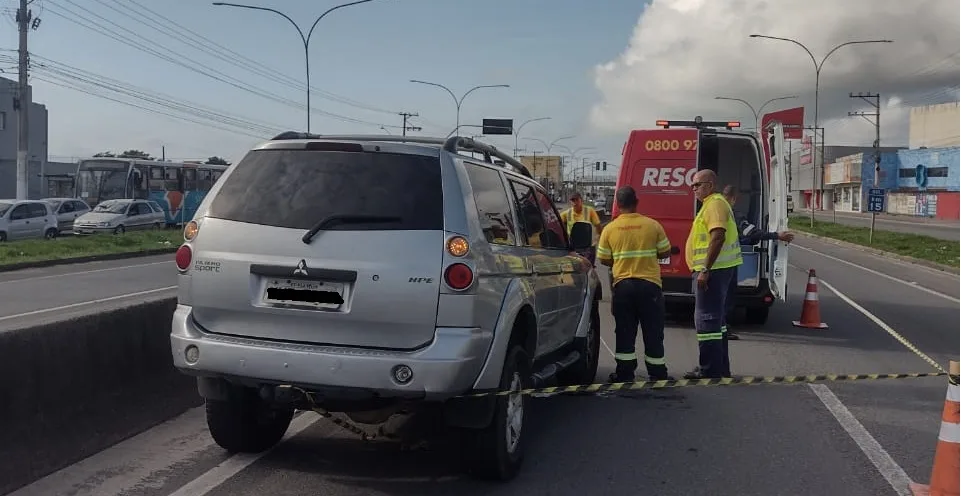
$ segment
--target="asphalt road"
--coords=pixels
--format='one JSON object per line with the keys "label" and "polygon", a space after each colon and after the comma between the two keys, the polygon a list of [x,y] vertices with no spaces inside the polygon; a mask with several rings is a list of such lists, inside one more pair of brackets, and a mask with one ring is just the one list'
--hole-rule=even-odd
{"label": "asphalt road", "polygon": [[[875,228],[880,230],[923,235],[941,239],[957,241],[961,239],[961,230],[957,221],[952,222],[927,219],[912,219],[908,217],[894,217],[883,215],[879,215],[876,220]],[[836,218],[838,223],[846,225],[862,227],[870,227],[871,221],[870,215],[838,212]],[[825,221],[834,221],[836,213],[815,211],[815,219]],[[810,217],[810,211],[797,211],[792,215],[806,218]]]}
{"label": "asphalt road", "polygon": [[171,255],[154,256],[111,261],[64,265],[0,273],[0,330],[34,324],[46,319],[60,319],[78,313],[131,303],[138,298],[163,293],[175,294],[176,274]]}
{"label": "asphalt road", "polygon": [[[213,496],[502,494],[509,495],[657,494],[662,495],[905,495],[907,480],[928,481],[947,383],[941,378],[874,382],[686,388],[632,393],[628,396],[539,398],[527,414],[528,458],[520,476],[509,484],[482,483],[461,475],[454,463],[458,447],[446,445],[441,431],[426,427],[431,444],[423,451],[404,452],[391,441],[366,442],[309,412],[296,418],[289,438],[263,457],[228,456],[211,442],[199,407],[23,489],[14,495],[209,495]],[[807,239],[798,239],[791,252],[790,302],[776,306],[764,328],[738,327],[742,340],[730,342],[734,374],[757,375],[926,372],[933,369],[884,330],[894,330],[942,365],[958,356],[958,277]],[[674,321],[665,332],[670,371],[677,377],[697,362],[696,342],[689,324]],[[830,329],[808,330],[792,327],[791,321],[798,319],[809,267],[818,269],[821,316]],[[613,345],[613,324],[607,306],[601,310],[605,343]],[[599,379],[614,369],[611,353],[603,349]]]}

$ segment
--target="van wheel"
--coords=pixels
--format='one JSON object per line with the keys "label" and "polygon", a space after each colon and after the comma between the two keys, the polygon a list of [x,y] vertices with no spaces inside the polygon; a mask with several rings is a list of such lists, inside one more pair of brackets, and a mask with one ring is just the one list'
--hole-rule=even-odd
{"label": "van wheel", "polygon": [[770,307],[765,306],[761,307],[747,308],[745,318],[748,325],[764,325],[768,319],[770,310]]}
{"label": "van wheel", "polygon": [[248,388],[238,388],[231,391],[229,400],[206,400],[206,419],[209,430],[216,443],[227,451],[233,452],[256,453],[265,451],[278,443],[288,429],[294,410],[269,404],[261,399],[255,390]]}
{"label": "van wheel", "polygon": [[594,300],[591,310],[590,323],[587,336],[582,338],[575,338],[574,349],[581,354],[581,358],[573,365],[558,374],[558,380],[563,386],[592,384],[596,377],[598,366],[599,350],[601,345],[600,330],[600,320],[598,304],[598,300]]}
{"label": "van wheel", "polygon": [[[492,480],[507,481],[514,478],[522,465],[527,435],[523,432],[524,418],[530,404],[530,396],[515,394],[496,397],[493,421],[483,429],[466,431],[470,448],[464,451],[468,464],[467,468],[475,477]],[[514,391],[530,388],[532,382],[528,355],[520,344],[513,344],[506,357],[499,386],[500,391]]]}

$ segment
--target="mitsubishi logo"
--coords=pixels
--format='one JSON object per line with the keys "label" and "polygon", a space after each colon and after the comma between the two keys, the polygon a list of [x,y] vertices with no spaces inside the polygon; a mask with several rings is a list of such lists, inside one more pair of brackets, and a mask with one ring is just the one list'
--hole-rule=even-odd
{"label": "mitsubishi logo", "polygon": [[297,265],[292,274],[296,276],[300,275],[303,276],[307,276],[308,274],[306,261],[302,259]]}

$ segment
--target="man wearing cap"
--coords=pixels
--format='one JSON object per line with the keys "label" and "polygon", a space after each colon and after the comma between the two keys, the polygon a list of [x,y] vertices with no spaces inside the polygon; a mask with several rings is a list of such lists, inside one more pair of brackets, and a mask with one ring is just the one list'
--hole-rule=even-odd
{"label": "man wearing cap", "polygon": [[609,377],[612,382],[633,382],[638,362],[635,346],[639,324],[643,335],[645,364],[650,380],[673,380],[667,373],[664,345],[664,300],[662,292],[659,259],[670,255],[670,243],[661,224],[655,220],[635,212],[638,202],[634,188],[625,186],[616,191],[616,201],[621,214],[603,228],[597,248],[597,257],[601,263],[612,268],[613,289],[612,294],[612,312],[614,316],[616,341],[615,348],[616,371]]}
{"label": "man wearing cap", "polygon": [[[764,240],[779,240],[791,244],[795,235],[789,231],[775,232],[767,232],[759,229],[744,217],[737,222],[739,239],[740,244],[753,246]],[[731,280],[727,297],[725,317],[721,327],[728,340],[738,340],[739,336],[730,330],[728,326],[730,317],[733,312],[738,284],[738,277],[734,276]],[[726,185],[723,190],[722,194],[733,209],[737,201],[739,193],[737,188],[732,185]]]}
{"label": "man wearing cap", "polygon": [[723,331],[726,309],[726,301],[732,278],[736,278],[739,265],[743,263],[737,227],[731,205],[715,190],[717,177],[714,171],[705,168],[695,174],[692,189],[701,206],[695,217],[686,245],[686,261],[693,276],[692,287],[695,297],[694,319],[699,350],[699,366],[684,375],[685,379],[718,378],[731,376],[728,349],[728,341]]}

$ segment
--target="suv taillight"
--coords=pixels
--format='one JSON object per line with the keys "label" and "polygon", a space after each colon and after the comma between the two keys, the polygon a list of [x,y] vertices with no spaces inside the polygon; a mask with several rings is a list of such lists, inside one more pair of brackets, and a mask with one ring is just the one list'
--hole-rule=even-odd
{"label": "suv taillight", "polygon": [[177,249],[175,256],[175,262],[179,271],[183,273],[189,269],[192,259],[192,250],[187,244],[183,244]]}
{"label": "suv taillight", "polygon": [[473,281],[473,273],[470,267],[462,263],[454,263],[447,267],[444,273],[444,278],[447,285],[452,289],[460,291],[470,287]]}

